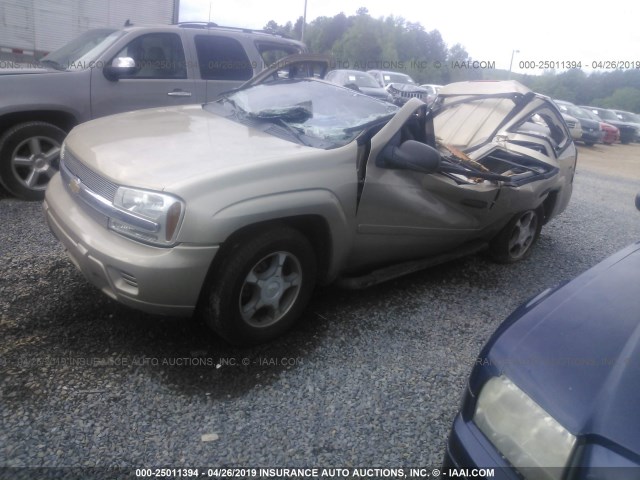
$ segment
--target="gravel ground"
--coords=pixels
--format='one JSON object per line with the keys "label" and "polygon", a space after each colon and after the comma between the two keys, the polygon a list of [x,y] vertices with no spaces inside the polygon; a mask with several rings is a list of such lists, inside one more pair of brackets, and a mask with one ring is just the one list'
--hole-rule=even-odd
{"label": "gravel ground", "polygon": [[[245,350],[228,346],[195,321],[150,316],[120,306],[86,283],[69,261],[45,225],[40,205],[1,197],[0,206],[0,467],[136,466],[141,467],[245,466],[436,467],[441,463],[448,431],[474,358],[489,335],[516,306],[543,289],[573,277],[640,236],[640,215],[632,205],[639,182],[582,168],[576,176],[574,196],[567,211],[545,227],[534,253],[528,260],[512,266],[497,265],[477,255],[359,292],[327,288],[317,292],[302,321],[286,336],[270,344]],[[640,147],[632,151],[640,165]],[[616,145],[603,154],[615,156]]]}

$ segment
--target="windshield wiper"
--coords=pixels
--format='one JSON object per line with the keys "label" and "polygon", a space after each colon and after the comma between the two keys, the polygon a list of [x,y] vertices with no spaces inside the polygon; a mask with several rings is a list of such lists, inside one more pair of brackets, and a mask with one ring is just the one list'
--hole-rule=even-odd
{"label": "windshield wiper", "polygon": [[296,105],[279,108],[273,108],[261,110],[257,112],[247,112],[246,117],[250,119],[270,122],[285,130],[301,144],[306,146],[310,146],[309,142],[303,138],[304,134],[288,122],[299,123],[303,123],[313,116],[311,102],[304,102]]}
{"label": "windshield wiper", "polygon": [[238,114],[241,114],[246,115],[247,112],[239,106],[237,104],[235,101],[227,97],[223,97],[218,101],[229,104],[233,108],[234,112],[234,115],[237,117]]}
{"label": "windshield wiper", "polygon": [[303,123],[313,116],[311,102],[304,102],[296,105],[279,108],[278,107],[274,108],[265,109],[255,112],[250,112],[249,115],[253,118],[264,120],[272,120],[272,119],[292,122],[297,123]]}

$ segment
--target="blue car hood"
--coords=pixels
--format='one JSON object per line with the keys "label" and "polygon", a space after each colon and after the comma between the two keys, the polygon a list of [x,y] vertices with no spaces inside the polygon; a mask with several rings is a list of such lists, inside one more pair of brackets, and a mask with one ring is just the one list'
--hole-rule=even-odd
{"label": "blue car hood", "polygon": [[596,443],[614,443],[636,454],[640,453],[640,314],[640,242],[624,249],[555,291],[538,303],[521,307],[507,319],[487,346],[488,359],[573,434],[589,438]]}

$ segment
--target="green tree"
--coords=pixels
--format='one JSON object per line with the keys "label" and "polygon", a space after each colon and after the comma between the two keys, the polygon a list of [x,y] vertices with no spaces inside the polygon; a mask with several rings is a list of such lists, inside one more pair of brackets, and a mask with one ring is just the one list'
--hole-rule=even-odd
{"label": "green tree", "polygon": [[476,80],[483,79],[483,70],[471,68],[470,69],[454,68],[450,66],[454,64],[457,65],[466,64],[473,61],[473,60],[465,49],[461,44],[458,43],[449,49],[447,54],[446,63],[443,63],[444,73],[444,77],[442,83],[448,83],[469,80]]}
{"label": "green tree", "polygon": [[277,35],[281,35],[289,37],[293,37],[293,31],[292,33],[293,25],[289,20],[285,25],[281,25],[277,24],[274,20],[270,20],[262,29],[266,31]]}
{"label": "green tree", "polygon": [[606,108],[610,108],[630,111],[635,112],[640,112],[640,89],[632,87],[624,87],[614,91],[613,94],[601,100],[595,100],[596,106],[601,106]]}
{"label": "green tree", "polygon": [[352,22],[346,17],[344,13],[340,13],[333,17],[319,17],[308,25],[306,30],[305,39],[310,51],[318,53],[330,53],[333,49],[334,45],[347,31]]}
{"label": "green tree", "polygon": [[371,65],[382,60],[382,52],[381,37],[379,33],[379,26],[374,19],[367,15],[358,15],[353,24],[341,38],[334,45],[333,52],[339,65],[365,70]]}

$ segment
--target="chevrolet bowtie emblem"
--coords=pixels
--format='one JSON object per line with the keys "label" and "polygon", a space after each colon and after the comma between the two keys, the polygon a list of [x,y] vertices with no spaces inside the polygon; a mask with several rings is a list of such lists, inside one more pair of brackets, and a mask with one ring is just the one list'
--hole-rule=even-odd
{"label": "chevrolet bowtie emblem", "polygon": [[78,178],[74,178],[69,181],[68,186],[70,190],[73,194],[79,194],[79,193],[81,189],[81,182]]}

